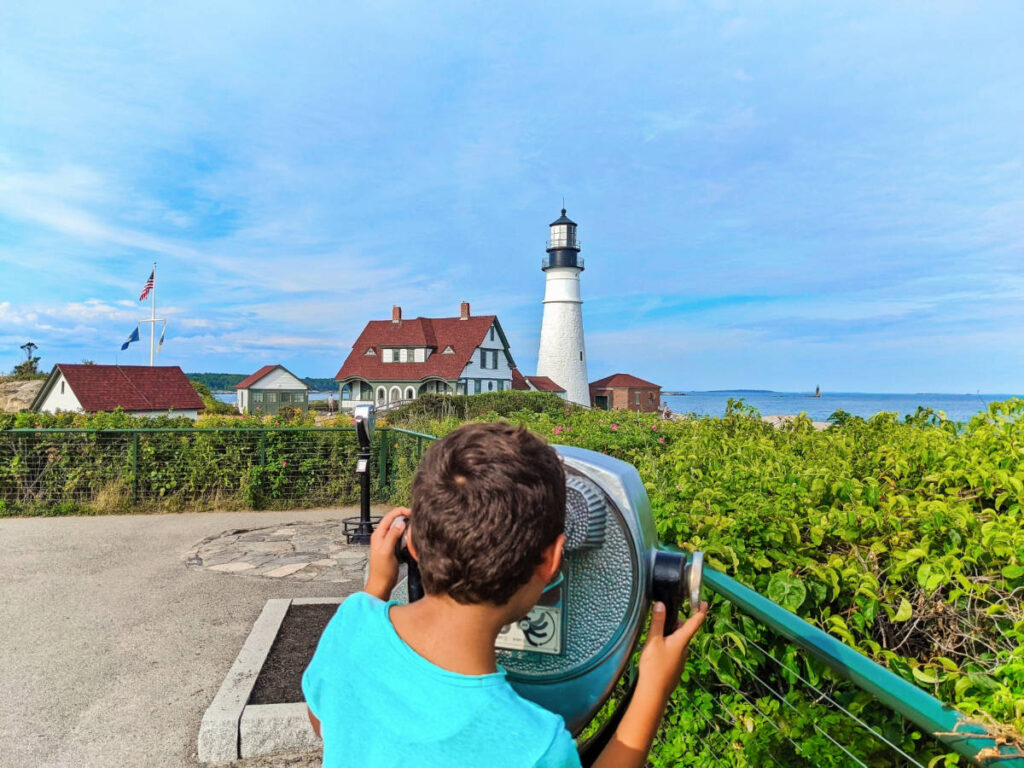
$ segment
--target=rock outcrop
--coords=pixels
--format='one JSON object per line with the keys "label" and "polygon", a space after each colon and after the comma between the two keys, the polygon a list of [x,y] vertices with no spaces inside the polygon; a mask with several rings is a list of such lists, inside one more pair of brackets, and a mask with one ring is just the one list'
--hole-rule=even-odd
{"label": "rock outcrop", "polygon": [[0,381],[0,412],[17,412],[30,407],[34,399],[45,383],[43,379],[36,380],[12,380]]}

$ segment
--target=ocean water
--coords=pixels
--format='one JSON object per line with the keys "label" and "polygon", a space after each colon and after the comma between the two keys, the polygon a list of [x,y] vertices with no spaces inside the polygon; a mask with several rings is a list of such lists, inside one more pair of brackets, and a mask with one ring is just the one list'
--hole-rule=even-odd
{"label": "ocean water", "polygon": [[[766,391],[734,390],[735,391],[688,392],[684,395],[663,395],[662,399],[674,412],[716,416],[724,415],[729,398],[740,399],[757,408],[763,416],[774,415],[794,415],[805,411],[813,421],[825,421],[835,411],[841,409],[851,414],[867,418],[881,412],[896,412],[901,417],[915,412],[918,406],[945,412],[947,418],[957,421],[967,421],[991,402],[1024,395],[994,394],[928,394],[823,393],[820,398],[809,397],[807,393],[791,393]],[[235,403],[235,393],[218,393],[213,394],[220,401]],[[325,400],[329,394],[325,392],[310,392],[309,400]]]}
{"label": "ocean water", "polygon": [[841,409],[853,415],[868,418],[880,412],[895,412],[901,417],[914,413],[919,406],[944,412],[950,420],[967,421],[980,411],[985,410],[990,402],[1005,400],[1015,395],[1003,394],[938,394],[930,393],[908,394],[892,394],[823,392],[820,398],[811,397],[806,393],[736,390],[734,391],[688,392],[684,395],[663,395],[662,399],[674,412],[716,416],[724,415],[729,398],[742,399],[759,410],[762,416],[777,415],[794,415],[805,411],[813,421],[824,421],[837,410]]}

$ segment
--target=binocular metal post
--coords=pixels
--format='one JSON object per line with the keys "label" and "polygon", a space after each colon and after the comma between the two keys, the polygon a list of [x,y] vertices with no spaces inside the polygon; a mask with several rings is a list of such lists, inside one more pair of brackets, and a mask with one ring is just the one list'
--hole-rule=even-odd
{"label": "binocular metal post", "polygon": [[343,520],[343,530],[348,544],[368,544],[374,529],[374,525],[379,519],[374,520],[370,514],[370,477],[369,464],[371,456],[371,441],[375,426],[375,413],[372,405],[364,405],[356,408],[354,417],[359,448],[356,471],[359,476],[360,488],[360,514],[358,518],[352,517]]}

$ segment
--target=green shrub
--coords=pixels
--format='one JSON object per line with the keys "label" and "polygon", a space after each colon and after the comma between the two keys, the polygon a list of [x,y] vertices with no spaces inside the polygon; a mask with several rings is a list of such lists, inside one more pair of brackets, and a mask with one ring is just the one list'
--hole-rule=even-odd
{"label": "green shrub", "polygon": [[[703,550],[710,563],[970,716],[1002,725],[1012,738],[1024,729],[1024,400],[1016,399],[992,405],[964,426],[923,408],[903,419],[885,412],[867,420],[834,414],[832,429],[817,431],[805,416],[775,429],[741,401],[731,402],[724,417],[660,421],[655,415],[581,410],[518,412],[507,417],[556,442],[601,451],[636,465],[645,483],[661,540],[684,548]],[[707,727],[696,712],[713,715],[725,708],[742,719],[724,732],[724,745],[740,745],[750,765],[769,752],[783,764],[849,765],[849,759],[823,740],[813,726],[824,727],[868,765],[891,765],[891,754],[844,716],[819,704],[745,641],[750,637],[877,727],[909,753],[926,763],[945,751],[859,691],[718,599],[695,646],[687,684],[679,688],[651,765],[678,765],[681,756],[705,751]],[[801,746],[799,754],[779,732],[744,725],[764,722],[751,700],[771,717],[787,718],[787,735]],[[751,669],[786,695],[799,714],[749,685]],[[460,422],[447,418],[419,424],[420,431],[445,435]]]}
{"label": "green shrub", "polygon": [[434,419],[454,418],[460,420],[508,417],[519,412],[560,414],[572,410],[578,410],[578,406],[567,402],[554,393],[507,390],[499,392],[490,392],[473,395],[449,395],[423,394],[412,402],[386,413],[388,423],[399,427]]}

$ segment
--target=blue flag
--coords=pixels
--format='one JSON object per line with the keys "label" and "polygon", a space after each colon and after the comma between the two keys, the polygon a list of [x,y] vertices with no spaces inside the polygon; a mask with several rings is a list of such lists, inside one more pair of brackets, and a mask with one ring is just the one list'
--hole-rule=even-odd
{"label": "blue flag", "polygon": [[121,346],[121,351],[127,350],[130,343],[135,342],[140,340],[139,327],[137,326],[125,342]]}

